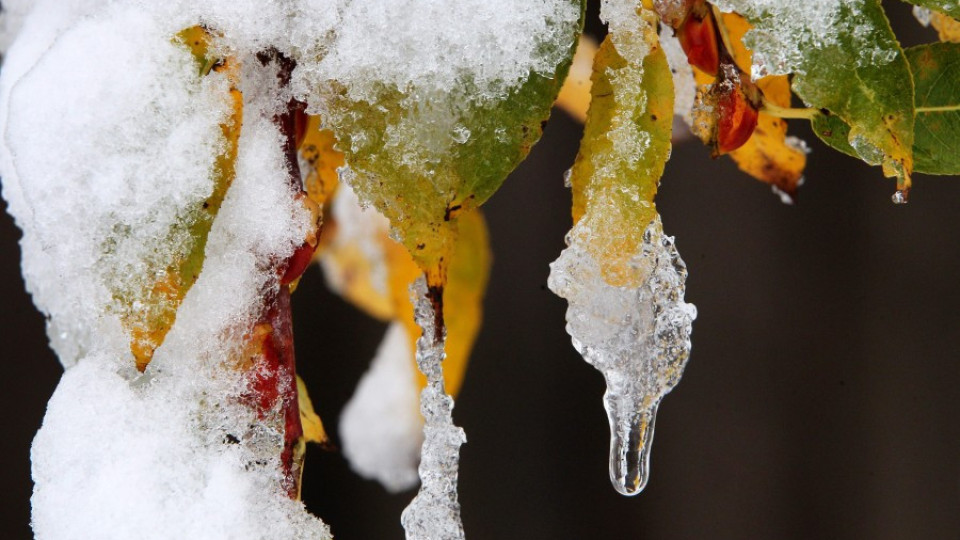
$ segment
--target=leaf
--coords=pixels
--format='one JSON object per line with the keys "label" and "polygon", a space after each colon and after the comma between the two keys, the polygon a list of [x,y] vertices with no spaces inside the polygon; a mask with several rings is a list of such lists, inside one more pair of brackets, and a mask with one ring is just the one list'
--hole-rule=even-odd
{"label": "leaf", "polygon": [[298,402],[301,422],[303,429],[303,437],[306,442],[314,442],[322,445],[330,442],[328,437],[320,417],[316,414],[305,384],[301,377],[296,375],[297,382]]}
{"label": "leaf", "polygon": [[914,147],[915,170],[929,174],[948,175],[960,175],[960,43],[935,43],[907,49],[906,53],[912,69],[916,88],[916,121]]}
{"label": "leaf", "polygon": [[[396,320],[402,323],[409,338],[410,358],[415,358],[416,340],[422,332],[415,322],[409,294],[410,285],[423,273],[403,245],[390,238],[388,224],[371,208],[362,213],[356,208],[349,216],[343,209],[344,204],[352,204],[352,194],[348,188],[339,190],[334,203],[335,217],[340,210],[340,219],[363,219],[364,223],[353,222],[342,226],[349,229],[363,231],[364,238],[335,236],[320,256],[328,281],[334,290],[366,313],[381,320]],[[487,227],[479,208],[463,213],[459,219],[459,237],[449,264],[447,285],[444,289],[444,318],[447,335],[444,369],[447,390],[455,396],[462,382],[472,347],[482,322],[482,302],[489,276],[491,257]],[[421,388],[425,381],[417,369]],[[333,230],[341,231],[341,224]]]}
{"label": "leaf", "polygon": [[197,279],[202,269],[207,238],[213,223],[235,174],[234,168],[242,120],[242,96],[237,88],[239,73],[237,64],[230,58],[217,60],[208,55],[207,48],[212,34],[200,27],[192,27],[181,32],[176,39],[189,47],[197,62],[199,75],[206,75],[212,70],[227,77],[231,81],[230,96],[233,112],[228,121],[221,125],[225,148],[215,159],[212,194],[197,208],[185,209],[183,220],[171,230],[165,242],[178,244],[176,260],[142,260],[145,275],[153,279],[151,286],[144,288],[139,285],[139,280],[129,281],[126,276],[114,276],[114,293],[118,302],[121,321],[131,336],[131,348],[138,370],[143,371],[151,360],[155,351],[163,342],[174,322],[182,300]]}
{"label": "leaf", "polygon": [[[937,175],[960,175],[960,142],[960,90],[960,44],[950,43],[936,43],[907,49],[906,54],[912,69],[916,92],[916,114],[913,153],[915,161],[914,170],[921,173]],[[835,149],[855,157],[860,157],[848,141],[850,127],[836,116],[819,114],[813,118],[812,125],[817,135]]]}
{"label": "leaf", "polygon": [[939,39],[945,42],[951,42],[955,43],[960,42],[960,21],[947,15],[937,12],[932,12],[930,19],[931,25],[938,31]]}
{"label": "leaf", "polygon": [[339,183],[339,179],[337,170],[345,164],[343,153],[336,148],[337,142],[333,131],[321,129],[321,121],[318,116],[310,115],[308,119],[304,138],[299,148],[300,156],[307,166],[307,174],[304,180],[304,186],[310,199],[322,208],[332,195]]}
{"label": "leaf", "polygon": [[638,285],[644,271],[627,263],[642,245],[644,231],[657,213],[653,201],[670,149],[673,112],[673,84],[670,69],[657,37],[652,13],[644,11],[643,29],[631,36],[624,36],[623,40],[642,41],[649,51],[645,58],[627,59],[620,55],[614,42],[609,36],[601,45],[594,62],[592,97],[580,149],[572,169],[570,179],[573,192],[573,219],[592,235],[586,245],[594,260],[601,264],[604,279],[614,286]]}
{"label": "leaf", "polygon": [[560,60],[549,75],[534,73],[522,84],[503,95],[479,95],[473,83],[465,79],[453,90],[422,90],[415,94],[392,85],[385,85],[373,102],[352,100],[348,91],[330,92],[334,97],[324,106],[328,113],[324,119],[336,133],[353,175],[350,181],[362,200],[373,205],[390,220],[398,236],[433,286],[441,285],[456,237],[456,215],[480,205],[490,197],[525,156],[542,132],[541,123],[546,120],[570,65],[582,22],[583,4],[580,0],[568,0],[580,9],[580,22],[571,26],[564,42],[543,44]]}
{"label": "leaf", "polygon": [[[817,136],[827,144],[837,150],[854,158],[861,159],[861,157],[858,153],[851,145],[849,141],[850,126],[845,123],[842,119],[835,115],[820,112],[811,119],[812,128]],[[871,165],[878,165],[878,162],[872,162]]]}
{"label": "leaf", "polygon": [[[783,120],[760,111],[757,127],[749,140],[740,148],[730,153],[731,157],[741,170],[761,181],[776,187],[795,200],[797,187],[802,177],[806,162],[806,154],[786,142],[787,123]],[[729,36],[733,55],[738,67],[748,73],[752,62],[752,55],[742,42],[743,37],[751,27],[744,17],[731,13],[724,13],[721,18],[722,24]],[[775,75],[761,78],[757,81],[757,85],[767,100],[782,107],[789,107],[791,98],[790,84],[787,77]]]}
{"label": "leaf", "polygon": [[849,141],[859,157],[869,163],[882,163],[886,176],[897,176],[899,189],[909,189],[913,160],[913,84],[906,58],[890,26],[879,0],[856,0],[820,3],[785,3],[772,4],[755,0],[723,0],[717,3],[725,10],[737,11],[746,17],[756,28],[745,36],[745,44],[764,60],[762,66],[782,72],[794,72],[792,90],[812,108],[828,110],[850,126]]}
{"label": "leaf", "polygon": [[585,121],[590,102],[591,75],[593,59],[597,51],[597,44],[590,36],[581,35],[570,69],[556,100],[556,106],[564,110],[580,123]]}

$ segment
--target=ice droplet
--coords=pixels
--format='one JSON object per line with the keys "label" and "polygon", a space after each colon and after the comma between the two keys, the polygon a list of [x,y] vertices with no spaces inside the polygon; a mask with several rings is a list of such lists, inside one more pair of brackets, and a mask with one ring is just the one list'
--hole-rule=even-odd
{"label": "ice droplet", "polygon": [[636,402],[634,394],[616,395],[608,391],[604,397],[604,402],[610,424],[611,435],[609,468],[611,482],[619,493],[626,496],[634,496],[641,492],[646,486],[649,477],[650,455],[654,433],[655,418],[659,404],[657,399],[651,406]]}
{"label": "ice droplet", "polygon": [[460,515],[460,506],[457,495],[459,448],[466,440],[463,429],[453,424],[451,412],[454,405],[453,399],[445,393],[442,365],[446,335],[444,328],[437,328],[434,307],[429,297],[425,279],[422,275],[411,287],[411,296],[415,309],[415,320],[424,332],[417,342],[416,358],[419,370],[426,376],[427,384],[421,393],[420,408],[425,421],[424,436],[419,471],[421,486],[417,495],[400,516],[408,540],[461,540],[465,538]]}
{"label": "ice droplet", "polygon": [[591,239],[581,219],[568,236],[568,246],[552,265],[548,285],[554,292],[568,301],[567,328],[574,346],[586,360],[603,374],[607,384],[604,402],[611,429],[610,476],[615,489],[623,495],[636,495],[645,487],[649,474],[650,452],[657,409],[662,398],[678,383],[690,353],[690,335],[697,308],[684,301],[686,266],[674,247],[673,238],[663,234],[659,215],[646,228],[642,245],[629,263],[644,270],[645,276],[638,286],[613,286],[605,281],[601,268],[584,244]]}
{"label": "ice droplet", "polygon": [[563,180],[565,188],[572,189],[572,183],[571,179],[572,175],[572,168],[566,170],[563,174]]}
{"label": "ice droplet", "polygon": [[902,190],[897,190],[891,197],[892,202],[899,205],[908,203],[908,197],[906,191]]}

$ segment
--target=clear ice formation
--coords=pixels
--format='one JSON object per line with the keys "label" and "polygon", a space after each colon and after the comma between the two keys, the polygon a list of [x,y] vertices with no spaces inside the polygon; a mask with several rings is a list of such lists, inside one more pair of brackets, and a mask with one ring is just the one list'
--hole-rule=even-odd
{"label": "clear ice formation", "polygon": [[411,287],[412,298],[415,308],[415,320],[424,332],[418,340],[416,357],[418,368],[426,377],[427,383],[421,394],[421,412],[425,420],[424,431],[425,438],[421,451],[421,462],[419,468],[421,486],[418,494],[403,512],[401,519],[408,540],[456,540],[465,538],[460,516],[460,507],[457,497],[457,483],[460,446],[466,442],[464,431],[452,423],[453,398],[445,393],[442,366],[444,357],[445,331],[437,328],[434,307],[429,297],[425,278],[421,277]]}
{"label": "clear ice formation", "polygon": [[604,402],[611,429],[610,476],[614,486],[622,495],[636,495],[644,488],[649,477],[650,455],[656,412],[661,400],[679,381],[690,353],[690,333],[697,309],[683,300],[687,268],[675,248],[673,238],[665,235],[658,215],[646,229],[641,250],[632,257],[631,264],[647,273],[639,288],[610,286],[603,278],[600,267],[583,244],[590,238],[578,223],[568,236],[568,246],[552,265],[548,284],[551,290],[568,301],[567,330],[577,351],[604,376],[607,386]]}

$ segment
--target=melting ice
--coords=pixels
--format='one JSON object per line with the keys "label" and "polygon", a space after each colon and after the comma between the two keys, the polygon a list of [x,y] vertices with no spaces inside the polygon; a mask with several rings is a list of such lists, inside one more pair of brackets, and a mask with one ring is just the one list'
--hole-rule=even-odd
{"label": "melting ice", "polygon": [[634,255],[630,263],[647,274],[638,288],[610,286],[603,278],[598,261],[594,260],[584,244],[589,235],[577,230],[583,223],[576,225],[568,237],[568,246],[552,265],[548,284],[551,290],[568,300],[567,327],[574,346],[586,360],[602,373],[608,386],[604,401],[611,428],[610,476],[615,488],[624,495],[637,495],[645,486],[649,476],[650,452],[657,409],[661,400],[678,382],[690,353],[690,332],[697,311],[693,305],[683,302],[687,269],[675,248],[673,238],[663,234],[661,221],[658,215],[646,229],[640,251]]}

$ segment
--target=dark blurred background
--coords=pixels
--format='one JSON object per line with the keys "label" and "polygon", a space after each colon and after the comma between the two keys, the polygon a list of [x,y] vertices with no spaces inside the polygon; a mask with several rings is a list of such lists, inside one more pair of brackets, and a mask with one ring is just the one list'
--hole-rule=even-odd
{"label": "dark blurred background", "polygon": [[[469,438],[462,450],[460,497],[467,536],[474,539],[960,538],[960,185],[957,178],[917,177],[909,206],[895,206],[889,201],[895,185],[878,171],[827,149],[798,121],[790,130],[813,148],[797,206],[784,206],[765,186],[741,174],[727,158],[711,162],[708,150],[693,140],[675,147],[657,200],[667,232],[673,235],[690,271],[687,299],[698,306],[693,353],[682,382],[660,407],[650,484],[637,498],[622,498],[610,487],[606,467],[608,438],[601,375],[577,356],[564,330],[565,303],[546,289],[548,264],[559,255],[568,226],[570,197],[561,175],[574,161],[580,126],[558,111],[530,156],[485,208],[495,256],[486,304],[485,321],[454,416]],[[19,274],[18,232],[4,213],[0,227],[0,285],[5,366],[0,377],[3,416],[0,538],[29,538],[29,446],[62,369],[46,345],[42,318],[33,308]],[[316,267],[310,269],[294,299],[299,365],[318,410],[337,443],[338,414],[373,355],[385,329],[328,292]],[[377,484],[355,477],[340,454],[310,448],[304,482],[304,499],[309,509],[328,522],[339,540],[403,538],[398,516],[414,494],[389,495]],[[907,45],[934,38],[914,24],[904,4],[890,4],[891,21]]]}

